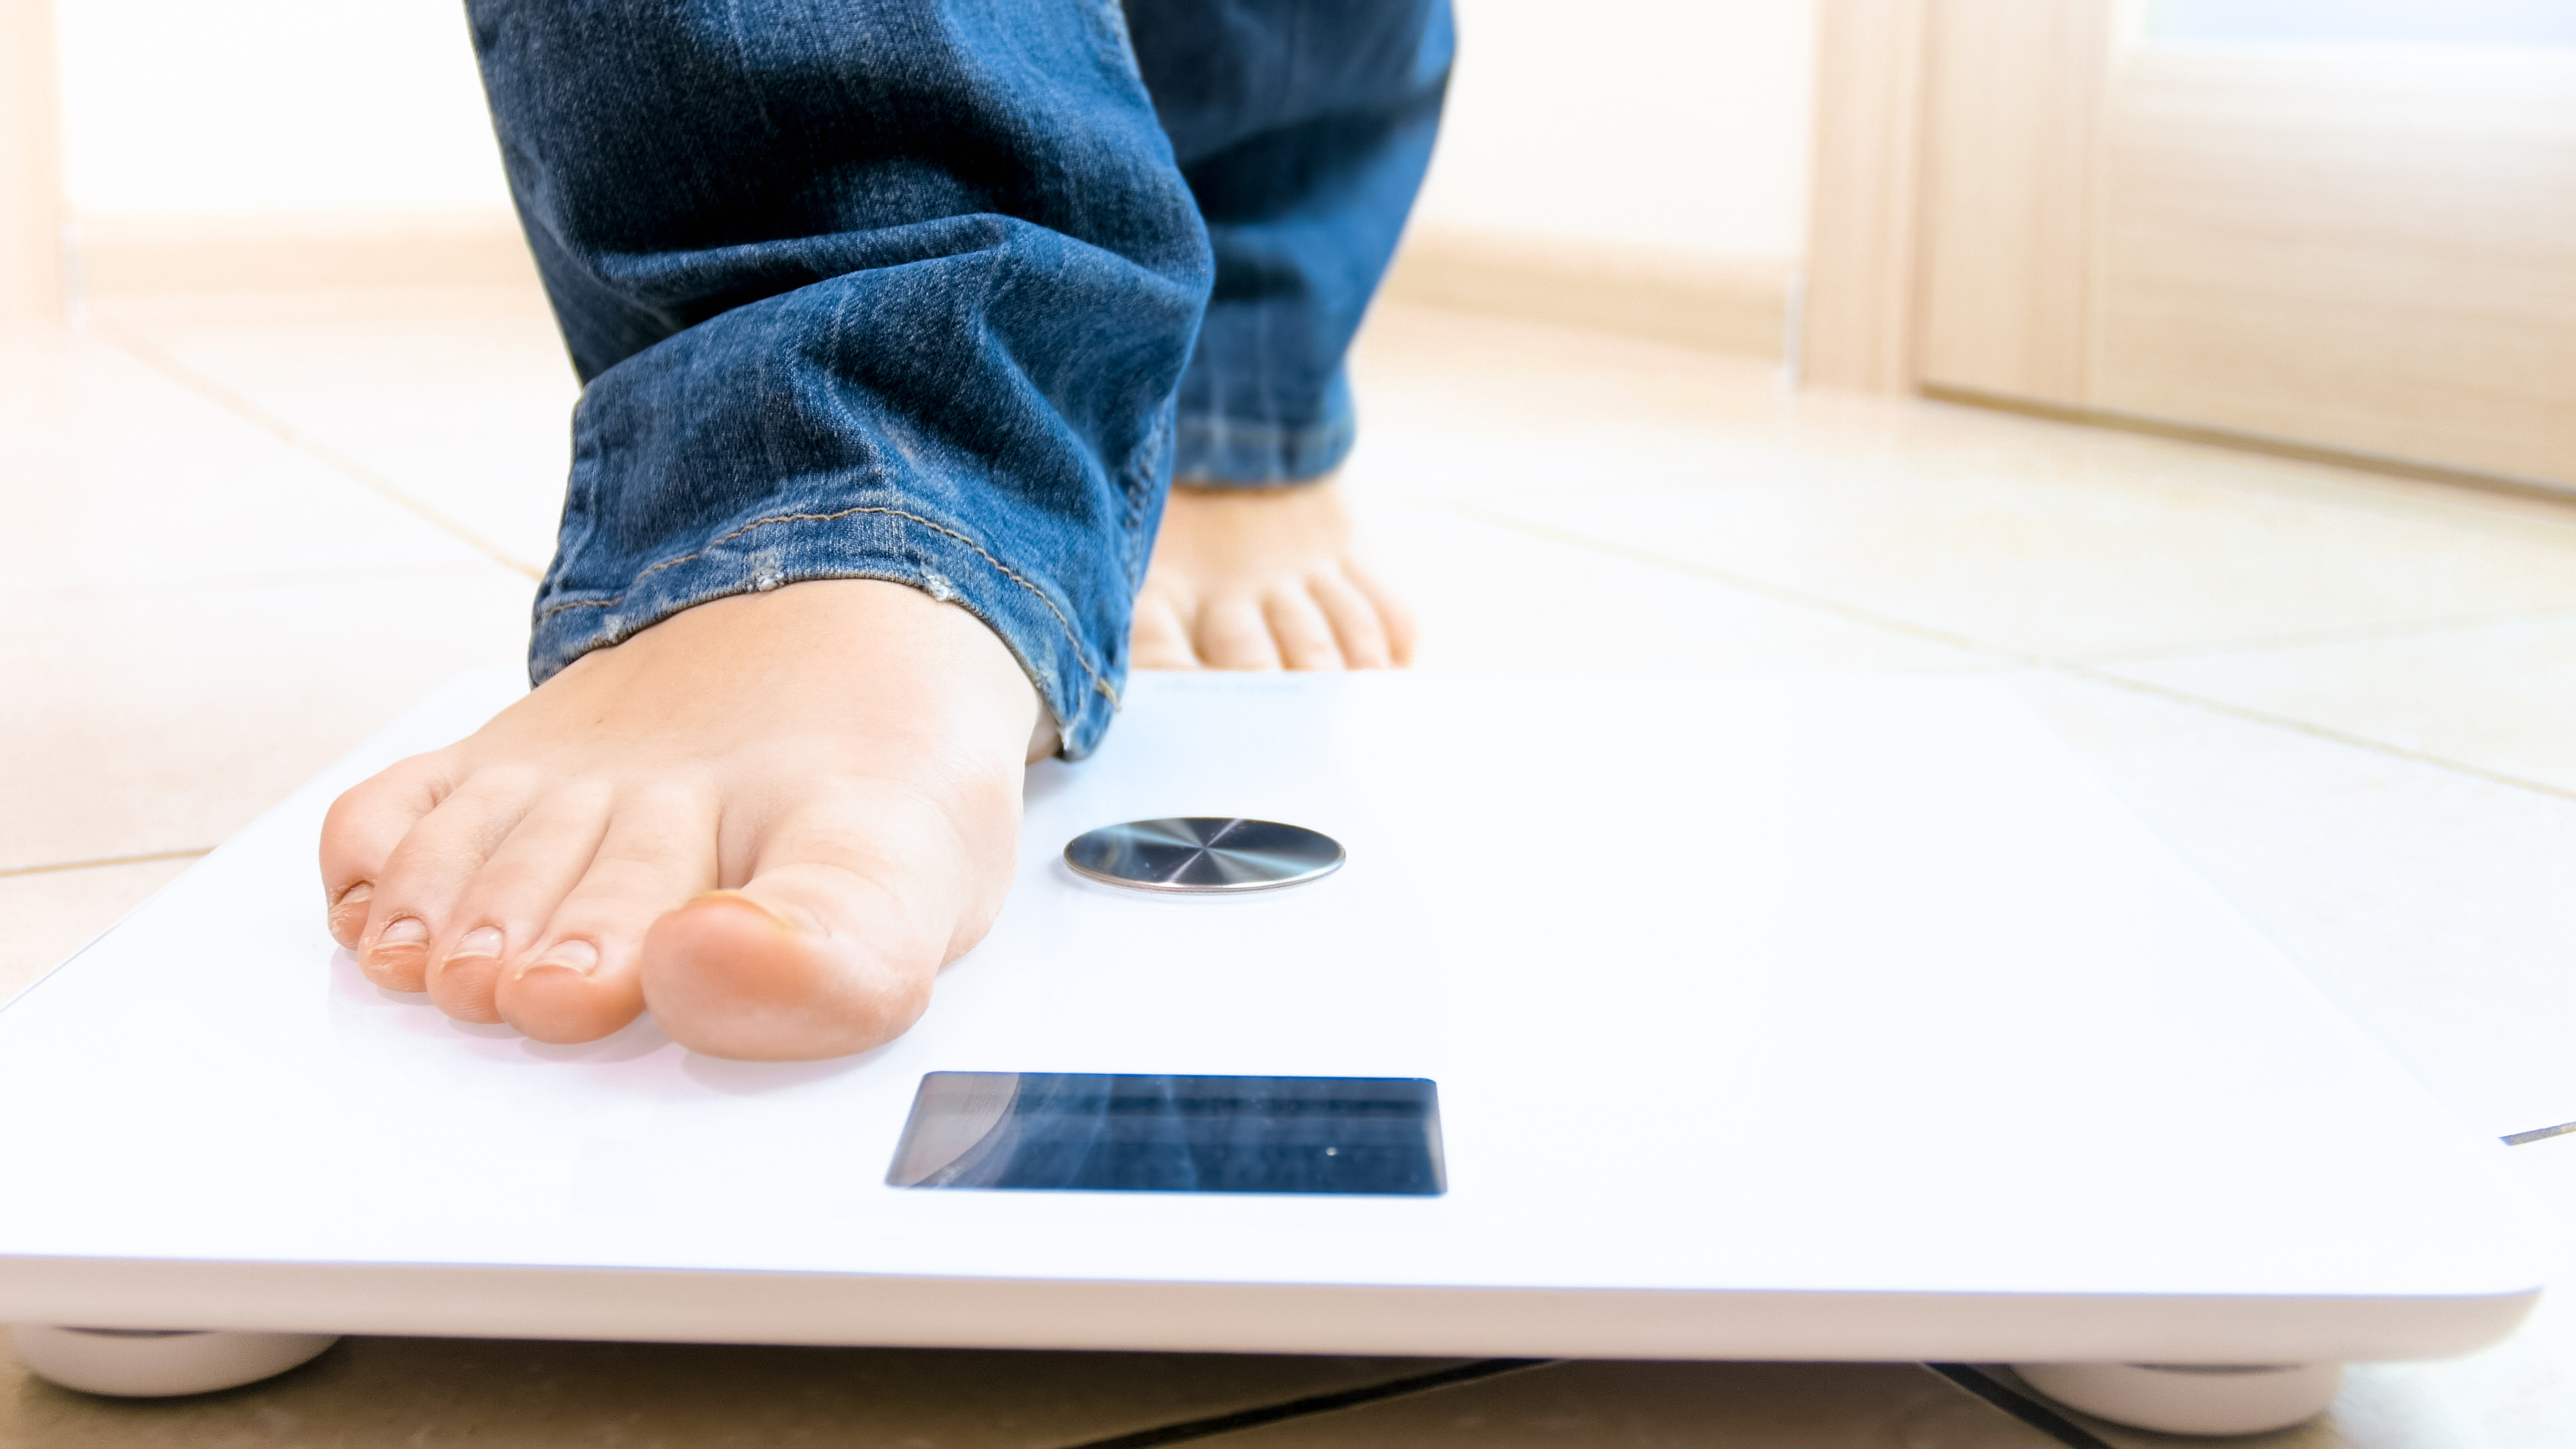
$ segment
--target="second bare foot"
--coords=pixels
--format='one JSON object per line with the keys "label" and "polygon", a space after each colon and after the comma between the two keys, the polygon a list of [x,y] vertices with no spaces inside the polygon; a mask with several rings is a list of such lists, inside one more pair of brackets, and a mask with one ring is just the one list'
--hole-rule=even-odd
{"label": "second bare foot", "polygon": [[1140,669],[1303,669],[1386,668],[1410,663],[1415,637],[1410,613],[1355,557],[1353,523],[1337,483],[1327,481],[1273,489],[1173,488],[1136,608],[1131,658]]}

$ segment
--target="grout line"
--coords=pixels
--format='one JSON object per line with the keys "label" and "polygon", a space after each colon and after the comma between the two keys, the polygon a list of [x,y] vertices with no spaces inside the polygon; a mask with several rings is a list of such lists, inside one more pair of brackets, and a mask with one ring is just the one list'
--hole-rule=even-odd
{"label": "grout line", "polygon": [[2555,798],[2576,801],[2576,788],[2552,784],[2167,687],[2131,678],[2083,663],[1987,643],[1965,635],[1915,624],[1708,565],[1455,502],[1415,500],[1425,506],[1584,549],[1616,555],[1720,582],[1730,587],[1891,632],[1950,646],[2035,670],[2043,670],[2257,724],[2269,726]]}
{"label": "grout line", "polygon": [[2018,663],[2031,664],[2043,662],[2037,657],[1990,645],[1964,635],[1911,623],[1730,571],[1464,503],[1416,498],[1411,500],[1422,506],[1594,552],[1608,553],[1714,580],[1743,591],[1834,615],[1856,623]]}
{"label": "grout line", "polygon": [[2142,648],[2087,656],[2083,662],[2091,666],[2130,665],[2400,639],[2525,623],[2576,618],[2576,607],[2551,606],[2378,626],[2356,626],[2352,628],[2194,646]]}
{"label": "grout line", "polygon": [[1922,1366],[1968,1394],[2072,1449],[2114,1449],[2106,1442],[2045,1401],[2026,1395],[1980,1369],[1964,1364],[1927,1363]]}
{"label": "grout line", "polygon": [[2067,661],[2038,660],[2038,666],[2078,678],[2253,723],[2266,725],[2484,780],[2493,784],[2576,802],[2576,789],[2512,774],[2324,726],[2130,678]]}
{"label": "grout line", "polygon": [[2576,1122],[2568,1122],[2550,1126],[2506,1135],[2500,1140],[2508,1146],[2525,1145],[2566,1135],[2576,1134]]}
{"label": "grout line", "polygon": [[8,878],[134,864],[198,858],[211,852],[210,847],[167,851],[16,867],[0,868],[0,878]]}
{"label": "grout line", "polygon": [[1313,1395],[1277,1404],[1156,1427],[1075,1444],[1067,1449],[1150,1449],[1363,1406],[1547,1366],[1555,1359],[1497,1359],[1478,1361],[1356,1389]]}
{"label": "grout line", "polygon": [[95,327],[99,335],[153,369],[214,402],[236,416],[318,460],[500,564],[533,580],[542,577],[539,570],[507,553],[497,545],[420,500],[342,452],[304,434],[235,391],[183,363],[145,337],[121,327]]}

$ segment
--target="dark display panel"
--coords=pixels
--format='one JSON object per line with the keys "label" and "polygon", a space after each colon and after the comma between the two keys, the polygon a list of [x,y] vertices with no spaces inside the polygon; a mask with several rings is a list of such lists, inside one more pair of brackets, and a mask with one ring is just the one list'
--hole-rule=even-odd
{"label": "dark display panel", "polygon": [[944,1072],[925,1075],[887,1181],[898,1187],[1167,1192],[1435,1195],[1445,1191],[1436,1085],[1427,1079]]}

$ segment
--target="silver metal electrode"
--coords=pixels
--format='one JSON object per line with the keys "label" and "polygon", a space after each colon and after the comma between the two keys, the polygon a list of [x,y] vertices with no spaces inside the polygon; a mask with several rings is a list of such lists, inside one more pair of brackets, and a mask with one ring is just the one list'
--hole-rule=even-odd
{"label": "silver metal electrode", "polygon": [[1343,864],[1346,853],[1333,838],[1298,826],[1259,820],[1192,817],[1136,821],[1095,829],[1076,837],[1065,847],[1064,858],[1071,869],[1084,877],[1115,886],[1174,893],[1239,893],[1295,885],[1328,875]]}

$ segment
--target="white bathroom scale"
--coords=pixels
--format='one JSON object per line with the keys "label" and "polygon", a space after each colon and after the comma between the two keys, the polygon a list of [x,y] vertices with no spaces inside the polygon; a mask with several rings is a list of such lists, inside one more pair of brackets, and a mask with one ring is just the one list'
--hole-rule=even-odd
{"label": "white bathroom scale", "polygon": [[[370,771],[468,731],[520,689],[497,675],[452,684],[231,840],[0,1014],[0,1321],[91,1326],[789,1343],[1462,1355],[2262,1364],[2450,1355],[2500,1338],[2533,1303],[2547,1263],[2541,1218],[2502,1162],[1999,687],[1890,677],[1393,676],[1139,676],[1097,757],[1032,770],[1017,887],[989,940],[946,970],[927,1016],[891,1046],[840,1061],[757,1065],[693,1056],[645,1022],[586,1046],[540,1046],[371,986],[325,933],[314,840],[331,798]],[[1105,825],[1168,820],[1276,822],[1328,839],[1337,863],[1266,890],[1133,890],[1068,865],[1067,842]]]}

